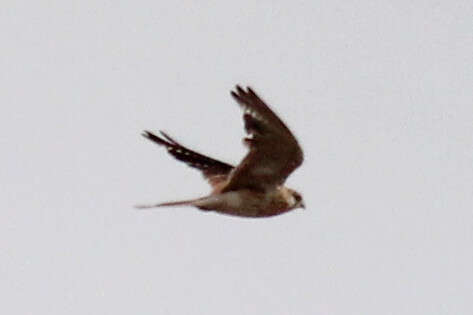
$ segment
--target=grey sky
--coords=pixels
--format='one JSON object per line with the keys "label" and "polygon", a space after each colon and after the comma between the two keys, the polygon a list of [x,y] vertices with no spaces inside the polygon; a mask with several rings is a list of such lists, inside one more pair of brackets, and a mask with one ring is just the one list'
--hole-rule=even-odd
{"label": "grey sky", "polygon": [[[5,314],[428,314],[473,314],[473,62],[473,3],[469,1],[313,1],[299,2],[265,1],[203,2],[123,1],[6,1],[0,12],[1,43],[0,141],[1,145],[0,254],[0,313]],[[201,196],[209,189],[198,173],[174,161],[161,149],[139,136],[142,129],[164,130],[189,147],[236,165],[243,156],[241,111],[228,94],[236,83],[253,86],[293,130],[305,150],[306,163],[291,176],[287,184],[303,193],[308,208],[270,219],[257,220],[234,218],[181,207],[137,213],[131,205]]]}

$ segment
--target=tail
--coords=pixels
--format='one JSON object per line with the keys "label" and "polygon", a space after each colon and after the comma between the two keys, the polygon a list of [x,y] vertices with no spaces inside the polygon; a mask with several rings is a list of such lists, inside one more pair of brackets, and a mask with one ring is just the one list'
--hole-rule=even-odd
{"label": "tail", "polygon": [[196,199],[180,201],[167,202],[155,204],[141,205],[135,205],[135,208],[140,209],[147,209],[160,207],[179,206],[194,206],[194,203],[203,199],[204,198],[200,198]]}

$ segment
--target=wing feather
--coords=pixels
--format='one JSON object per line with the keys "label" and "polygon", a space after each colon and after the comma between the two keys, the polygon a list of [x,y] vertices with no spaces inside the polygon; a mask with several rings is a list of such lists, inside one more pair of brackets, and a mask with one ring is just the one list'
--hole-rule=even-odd
{"label": "wing feather", "polygon": [[142,136],[160,145],[164,146],[173,157],[180,161],[184,162],[188,165],[201,171],[203,175],[214,188],[226,180],[228,176],[234,167],[226,163],[214,159],[191,150],[183,146],[168,135],[162,131],[160,131],[162,138],[148,131],[144,131]]}
{"label": "wing feather", "polygon": [[247,87],[246,91],[237,85],[236,91],[230,91],[233,97],[244,110],[243,118],[246,132],[251,136],[246,138],[245,142],[249,148],[249,152],[239,165],[233,170],[222,192],[246,188],[264,191],[272,187],[283,184],[286,179],[303,161],[303,152],[295,137],[288,128],[282,121],[251,88]]}

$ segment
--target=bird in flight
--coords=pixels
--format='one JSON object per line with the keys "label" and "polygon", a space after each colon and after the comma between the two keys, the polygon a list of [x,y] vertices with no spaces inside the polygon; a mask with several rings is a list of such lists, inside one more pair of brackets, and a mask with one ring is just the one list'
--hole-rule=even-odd
{"label": "bird in flight", "polygon": [[231,165],[206,156],[186,148],[161,130],[159,136],[148,131],[144,131],[143,136],[157,144],[166,148],[171,155],[178,160],[184,162],[191,167],[200,170],[212,188],[212,192],[207,196],[195,199],[138,206],[136,208],[149,208],[169,206],[193,206],[203,210],[243,217],[268,217],[278,215],[297,208],[305,208],[301,194],[284,186],[285,179],[303,162],[303,152],[294,136],[287,127],[259,96],[249,87],[245,90],[237,85],[235,91],[231,91],[232,96],[244,111],[243,118],[246,131],[248,135],[243,141],[249,151],[239,165],[235,167]]}

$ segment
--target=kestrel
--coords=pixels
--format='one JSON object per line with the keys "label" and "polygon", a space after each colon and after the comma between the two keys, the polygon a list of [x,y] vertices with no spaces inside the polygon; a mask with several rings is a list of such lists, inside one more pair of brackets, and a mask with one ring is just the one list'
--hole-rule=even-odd
{"label": "kestrel", "polygon": [[165,133],[161,131],[159,136],[147,131],[143,132],[144,137],[166,148],[171,155],[175,158],[202,172],[212,188],[212,192],[207,196],[201,198],[183,201],[169,202],[136,207],[141,208],[147,208],[169,206],[193,206],[203,210],[244,217],[268,217],[278,215],[297,208],[304,208],[304,203],[301,195],[294,190],[288,188],[283,185],[286,179],[303,161],[303,152],[294,136],[286,126],[255,92],[249,87],[245,90],[236,85],[236,91],[231,91],[231,95],[244,110],[243,118],[246,131],[248,135],[243,141],[250,151],[236,168],[231,165],[203,155],[184,147]]}

